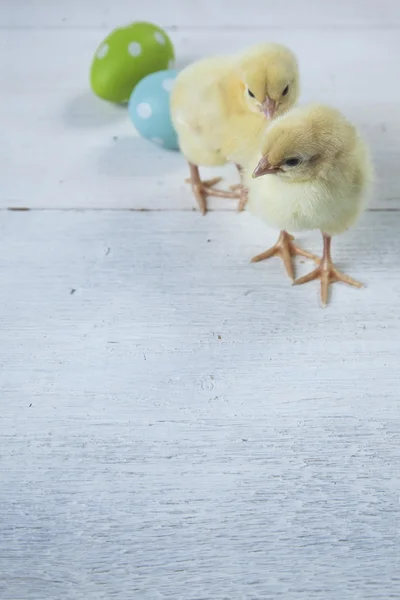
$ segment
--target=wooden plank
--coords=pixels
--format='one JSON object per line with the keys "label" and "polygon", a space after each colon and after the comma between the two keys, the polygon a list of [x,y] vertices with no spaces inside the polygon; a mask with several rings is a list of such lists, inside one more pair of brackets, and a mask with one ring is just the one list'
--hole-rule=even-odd
{"label": "wooden plank", "polygon": [[[106,387],[119,386],[118,381],[130,360],[138,369],[146,352],[149,364],[141,374],[149,386],[157,356],[167,371],[179,363],[189,379],[193,361],[199,360],[198,375],[206,375],[202,366],[219,356],[222,370],[231,373],[232,368],[253,370],[252,362],[274,356],[272,368],[285,370],[288,350],[297,344],[304,345],[299,355],[291,358],[293,370],[300,372],[304,365],[309,376],[317,364],[325,368],[333,357],[332,378],[337,364],[353,379],[368,365],[379,371],[397,359],[397,350],[391,358],[386,356],[386,350],[399,348],[396,335],[400,322],[395,300],[400,289],[397,263],[399,214],[395,213],[367,213],[358,227],[334,241],[334,254],[339,264],[351,275],[367,283],[367,288],[361,291],[339,285],[334,286],[331,306],[327,310],[318,309],[318,283],[291,289],[278,259],[250,266],[248,259],[274,240],[277,234],[247,214],[211,214],[203,218],[196,213],[158,213],[46,211],[2,214],[1,256],[3,321],[4,326],[3,351],[31,356],[31,365],[48,362],[64,335],[66,347],[58,350],[67,362],[61,369],[60,389],[75,389],[71,369],[88,369],[85,378],[91,379],[90,389],[100,391],[104,383],[95,376],[101,362],[108,362],[109,339],[123,345],[112,350],[123,363],[120,367],[110,358],[117,371],[111,369]],[[34,376],[23,360],[17,365],[14,358],[2,368],[28,393]],[[321,244],[318,234],[300,235],[302,246],[319,253]],[[335,362],[348,346],[348,367]],[[92,360],[91,353],[104,336],[97,360]],[[366,362],[357,367],[356,353],[362,351]],[[87,336],[89,346],[80,353],[80,344]],[[36,357],[33,351],[40,337],[43,341]],[[321,351],[326,339],[331,340],[325,356]],[[381,381],[383,393],[393,383]],[[317,361],[313,366],[308,362],[315,351]],[[212,333],[221,334],[223,342],[219,344]],[[42,335],[47,329],[51,339],[47,343]],[[299,269],[306,270],[312,265],[299,263]],[[367,391],[367,383],[360,381],[360,390]],[[129,348],[128,356],[123,357],[125,343]],[[280,356],[275,356],[275,342]],[[169,359],[168,352],[178,353]],[[243,363],[238,365],[241,351]]]}
{"label": "wooden plank", "polygon": [[88,27],[109,29],[137,20],[150,20],[168,27],[234,27],[238,28],[295,27],[319,28],[324,27],[391,27],[400,25],[400,11],[398,3],[394,0],[382,0],[378,3],[374,0],[337,0],[333,3],[322,2],[318,0],[309,0],[305,3],[300,0],[287,0],[283,3],[270,0],[221,0],[217,2],[210,0],[204,0],[200,3],[193,3],[183,0],[169,0],[168,4],[160,0],[153,0],[141,3],[128,0],[115,0],[112,4],[105,0],[72,0],[68,3],[49,0],[18,0],[18,2],[4,1],[0,6],[0,27]]}
{"label": "wooden plank", "polygon": [[[0,39],[0,87],[3,123],[0,147],[0,157],[3,167],[0,173],[0,207],[83,208],[186,209],[194,206],[190,192],[183,182],[186,172],[185,162],[178,154],[164,151],[137,137],[124,109],[112,106],[93,97],[88,88],[88,70],[92,53],[102,38],[98,31],[19,30],[2,32]],[[390,74],[399,70],[400,40],[397,31],[319,31],[312,34],[305,30],[268,31],[268,39],[290,44],[299,56],[303,82],[302,101],[318,100],[335,104],[358,124],[372,148],[378,170],[378,183],[373,206],[380,208],[400,208],[397,169],[400,159],[398,140],[400,136],[400,87]],[[265,32],[222,31],[180,31],[173,34],[180,65],[206,54],[219,53],[222,47],[230,53],[266,37]],[[223,200],[210,205],[220,209],[232,204]]]}
{"label": "wooden plank", "polygon": [[[336,240],[333,250],[340,266],[369,284],[361,291],[336,285],[328,309],[318,308],[316,284],[292,289],[278,261],[250,266],[247,258],[273,241],[275,235],[246,215],[177,213],[49,212],[2,213],[0,238],[1,366],[2,464],[0,494],[0,586],[2,598],[31,600],[110,599],[218,600],[247,598],[313,600],[345,598],[394,598],[399,596],[398,561],[399,434],[398,429],[400,272],[398,267],[400,214],[368,213],[359,228]],[[305,236],[301,243],[312,250],[320,249],[316,236]]]}

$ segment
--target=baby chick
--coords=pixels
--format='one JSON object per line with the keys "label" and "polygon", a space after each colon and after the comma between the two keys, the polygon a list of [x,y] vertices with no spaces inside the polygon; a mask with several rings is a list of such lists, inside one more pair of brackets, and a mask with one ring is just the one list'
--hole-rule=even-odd
{"label": "baby chick", "polygon": [[323,254],[316,269],[307,275],[296,280],[294,284],[302,284],[317,279],[321,279],[321,300],[323,305],[327,305],[329,283],[340,281],[358,287],[363,287],[360,283],[337,270],[331,261],[331,237],[344,232],[356,221],[365,206],[372,177],[372,167],[368,151],[354,126],[337,110],[324,105],[313,105],[294,109],[271,124],[266,131],[262,146],[262,156],[253,172],[246,170],[245,180],[249,190],[249,209],[255,215],[281,230],[281,234],[275,246],[252,259],[255,263],[278,254],[282,256],[288,275],[294,280],[292,257],[297,254],[311,258],[316,258],[297,247],[287,231],[295,231],[319,229],[323,236]]}
{"label": "baby chick", "polygon": [[[219,166],[229,162],[235,162],[240,171],[259,147],[266,122],[288,110],[297,100],[299,93],[299,78],[296,58],[288,48],[275,44],[262,44],[252,47],[239,56],[215,57],[201,60],[190,65],[178,75],[171,96],[171,109],[172,119],[178,135],[181,150],[189,164],[192,189],[202,213],[207,211],[206,199],[208,195],[237,198],[237,192],[217,190],[213,187],[221,178],[203,182],[199,175],[199,166]],[[242,189],[239,208],[243,208],[248,195]]]}

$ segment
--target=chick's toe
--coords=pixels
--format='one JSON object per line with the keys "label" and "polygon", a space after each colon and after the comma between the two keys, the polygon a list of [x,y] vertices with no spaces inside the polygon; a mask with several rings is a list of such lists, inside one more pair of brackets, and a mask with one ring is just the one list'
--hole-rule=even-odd
{"label": "chick's toe", "polygon": [[321,282],[321,302],[324,307],[328,302],[329,284],[336,282],[342,282],[355,287],[359,288],[363,287],[363,284],[357,281],[337,270],[332,261],[331,254],[331,236],[323,233],[323,254],[316,269],[304,276],[298,279],[294,283],[296,286],[319,278]]}
{"label": "chick's toe", "polygon": [[316,279],[321,279],[321,302],[323,306],[327,306],[328,302],[329,284],[336,282],[342,282],[358,288],[362,288],[363,284],[346,275],[335,268],[333,264],[328,264],[321,260],[321,264],[314,270],[308,274],[298,279],[294,283],[294,285],[300,285]]}
{"label": "chick's toe", "polygon": [[318,257],[300,248],[293,242],[294,237],[285,231],[282,231],[275,245],[261,254],[254,256],[251,260],[253,263],[262,261],[274,256],[280,256],[283,260],[286,271],[290,279],[294,282],[294,267],[292,258],[296,255],[302,256],[318,262]]}
{"label": "chick's toe", "polygon": [[240,197],[237,192],[220,190],[213,187],[222,179],[220,177],[209,180],[202,181],[199,174],[199,170],[197,165],[189,164],[190,170],[190,179],[188,180],[191,184],[193,193],[197,201],[199,208],[203,215],[207,213],[207,196],[230,198],[236,199]]}

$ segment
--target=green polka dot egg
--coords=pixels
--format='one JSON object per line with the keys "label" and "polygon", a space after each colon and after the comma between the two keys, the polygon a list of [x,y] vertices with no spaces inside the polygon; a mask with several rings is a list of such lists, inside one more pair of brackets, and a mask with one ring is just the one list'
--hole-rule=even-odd
{"label": "green polka dot egg", "polygon": [[132,91],[138,82],[151,73],[170,68],[174,66],[174,48],[166,32],[161,28],[151,23],[145,22],[136,22],[124,27],[118,28],[109,34],[99,46],[96,52],[91,66],[90,81],[93,92],[102,99],[117,103],[124,103],[128,101]]}

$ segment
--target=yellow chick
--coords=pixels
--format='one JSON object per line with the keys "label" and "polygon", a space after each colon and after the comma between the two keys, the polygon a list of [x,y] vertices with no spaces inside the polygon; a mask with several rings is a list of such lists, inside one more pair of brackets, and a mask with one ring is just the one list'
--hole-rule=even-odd
{"label": "yellow chick", "polygon": [[[339,112],[331,107],[320,105],[312,105],[294,109],[274,121],[266,130],[262,144],[262,156],[253,172],[246,168],[245,179],[249,192],[249,210],[272,226],[282,230],[278,242],[270,249],[252,259],[253,263],[279,254],[282,258],[289,276],[294,279],[292,259],[295,254],[317,259],[318,265],[315,270],[293,283],[300,284],[317,279],[321,279],[321,300],[323,305],[327,305],[329,283],[340,281],[358,287],[363,287],[360,283],[338,271],[333,265],[331,257],[331,237],[340,234],[353,225],[365,207],[372,178],[372,167],[368,150],[354,126]],[[319,229],[323,236],[323,254],[320,260],[296,246],[288,232]],[[253,167],[257,162],[259,154],[253,159]]]}
{"label": "yellow chick", "polygon": [[[178,75],[171,96],[171,108],[172,120],[178,135],[181,151],[189,163],[191,187],[203,215],[207,210],[206,198],[210,195],[237,199],[237,193],[215,189],[214,185],[221,180],[201,181],[198,166],[219,166],[229,162],[235,163],[242,175],[242,167],[259,148],[265,124],[274,117],[282,114],[296,103],[299,93],[299,77],[296,56],[287,48],[277,44],[261,44],[252,47],[242,54],[237,56],[207,58],[191,64]],[[242,185],[239,208],[243,209],[247,197]]]}

